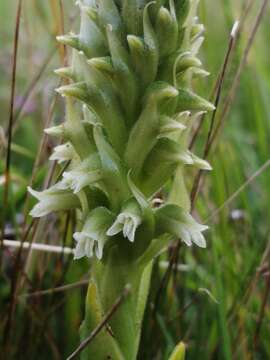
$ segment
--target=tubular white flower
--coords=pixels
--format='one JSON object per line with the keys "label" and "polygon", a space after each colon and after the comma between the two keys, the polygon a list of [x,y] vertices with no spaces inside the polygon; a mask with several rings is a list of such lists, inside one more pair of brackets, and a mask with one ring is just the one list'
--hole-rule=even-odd
{"label": "tubular white flower", "polygon": [[73,170],[75,171],[65,172],[63,174],[65,184],[71,188],[75,194],[79,192],[81,190],[86,186],[96,182],[102,179],[102,175],[100,170],[93,170],[89,172],[86,172],[82,170]]}
{"label": "tubular white flower", "polygon": [[50,157],[49,159],[53,161],[58,161],[58,163],[62,163],[62,162],[71,160],[76,157],[76,153],[71,143],[67,142],[67,143],[60,145],[56,146],[53,151],[53,153]]}
{"label": "tubular white flower", "polygon": [[135,199],[131,199],[133,200],[129,200],[123,208],[122,212],[118,215],[115,221],[112,226],[108,229],[107,234],[109,236],[113,236],[121,232],[123,232],[123,236],[129,239],[129,241],[134,242],[136,229],[140,225],[142,221],[141,216],[141,211],[139,206]]}
{"label": "tubular white flower", "polygon": [[208,226],[200,224],[186,211],[182,208],[176,205],[172,204],[168,204],[160,208],[156,211],[157,225],[161,232],[166,232],[175,236],[179,237],[186,245],[191,246],[193,242],[198,246],[204,248],[206,247],[206,242],[202,232],[208,229]]}
{"label": "tubular white flower", "polygon": [[184,217],[186,221],[182,222],[180,226],[179,227],[179,234],[182,240],[182,241],[186,243],[186,245],[191,246],[193,242],[194,243],[198,246],[204,248],[206,248],[206,242],[202,232],[208,229],[208,226],[197,223],[193,217],[190,214],[186,213]]}
{"label": "tubular white flower", "polygon": [[60,182],[49,189],[39,192],[34,190],[30,187],[27,188],[30,194],[40,201],[34,207],[29,214],[33,217],[41,217],[55,211],[70,209],[77,207],[80,205],[78,198],[69,191],[65,190],[64,185]]}
{"label": "tubular white flower", "polygon": [[104,246],[109,237],[106,234],[108,228],[111,224],[113,220],[113,216],[109,210],[103,207],[99,207],[92,211],[86,220],[81,232],[75,232],[73,236],[77,244],[74,253],[74,259],[79,259],[85,256],[89,257],[93,257],[95,254],[98,259],[102,258]]}
{"label": "tubular white flower", "polygon": [[86,186],[97,182],[102,179],[102,173],[98,165],[100,165],[98,159],[97,161],[97,156],[91,156],[90,158],[85,160],[78,166],[73,170],[63,173],[64,183],[67,187],[71,188],[74,193],[78,193],[81,190]]}

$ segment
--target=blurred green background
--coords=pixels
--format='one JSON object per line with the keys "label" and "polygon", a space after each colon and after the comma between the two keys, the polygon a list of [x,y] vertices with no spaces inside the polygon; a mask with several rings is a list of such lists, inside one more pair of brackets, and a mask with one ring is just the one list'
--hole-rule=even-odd
{"label": "blurred green background", "polygon": [[[213,217],[213,212],[227,201],[270,157],[269,129],[270,125],[270,53],[269,10],[265,10],[245,65],[222,130],[217,138],[209,158],[214,170],[205,177],[195,208],[195,214],[210,226],[207,249],[180,247],[177,265],[167,277],[171,250],[156,261],[149,304],[145,318],[139,359],[165,359],[180,340],[185,342],[187,349],[187,359],[270,359],[270,221],[270,167],[266,169]],[[38,189],[57,176],[60,170],[47,161],[53,145],[53,139],[44,138],[43,127],[63,121],[64,113],[63,100],[53,92],[60,82],[52,70],[65,64],[65,51],[56,44],[55,35],[78,29],[78,9],[72,0],[23,0],[18,52],[11,162],[11,177],[8,207],[0,200],[0,216],[6,220],[5,238],[20,240],[32,220],[23,218],[32,204],[26,196],[26,186],[31,183]],[[0,337],[12,339],[8,345],[12,350],[12,359],[64,359],[79,344],[78,329],[83,316],[83,306],[86,289],[84,284],[52,293],[54,288],[82,280],[88,272],[88,260],[75,262],[68,256],[32,252],[28,258],[24,251],[20,265],[16,264],[16,251],[4,248],[2,252],[2,265],[0,285]],[[210,98],[226,54],[231,29],[236,19],[241,19],[241,29],[227,70],[216,117],[216,124],[222,118],[226,102],[263,1],[200,0],[200,20],[205,26],[206,40],[202,47],[201,58],[210,76],[195,84],[198,93]],[[17,1],[0,0],[0,7],[0,136],[0,195],[3,199],[6,137],[9,114],[13,46]],[[64,216],[51,215],[33,225],[29,236],[33,241],[72,246],[72,230],[74,226],[74,214],[69,213]],[[196,142],[197,154],[202,154],[211,118],[203,119],[203,124]],[[11,320],[12,284],[17,280],[20,284]],[[50,293],[26,297],[25,293],[33,293],[50,288]],[[190,189],[194,179],[194,174],[190,178]],[[7,335],[8,320],[10,331]]]}

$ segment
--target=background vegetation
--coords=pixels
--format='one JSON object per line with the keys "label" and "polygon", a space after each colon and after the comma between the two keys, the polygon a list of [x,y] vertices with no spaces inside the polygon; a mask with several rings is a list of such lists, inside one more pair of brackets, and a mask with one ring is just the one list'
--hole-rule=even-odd
{"label": "background vegetation", "polygon": [[[179,341],[185,341],[187,348],[187,359],[270,359],[270,231],[269,218],[270,206],[269,173],[270,143],[269,138],[270,116],[270,53],[269,12],[265,6],[267,1],[201,0],[200,15],[207,31],[201,58],[212,75],[195,85],[206,97],[211,98],[221,70],[229,44],[229,35],[234,21],[240,18],[240,29],[230,54],[213,128],[218,130],[209,153],[209,159],[214,169],[212,173],[202,177],[200,192],[195,204],[195,215],[210,226],[207,249],[180,247],[177,257],[172,248],[155,263],[151,294],[145,319],[139,359],[165,359]],[[56,213],[34,223],[26,215],[32,203],[25,191],[28,184],[41,188],[56,180],[61,169],[47,159],[54,143],[43,134],[44,127],[62,122],[64,115],[63,101],[54,91],[60,82],[52,70],[66,63],[66,50],[55,42],[55,35],[77,28],[78,12],[73,0],[23,0],[20,20],[11,148],[9,190],[5,201],[5,177],[12,71],[14,56],[14,36],[18,1],[1,0],[0,5],[0,106],[1,110],[0,211],[4,238],[71,246],[73,242],[74,213],[59,217]],[[1,247],[0,311],[0,335],[3,359],[65,359],[79,343],[78,329],[83,316],[83,305],[89,268],[87,260],[73,262],[71,256],[22,251]],[[203,120],[196,139],[197,154],[203,154],[211,121],[210,116]],[[191,190],[196,173],[190,179]]]}

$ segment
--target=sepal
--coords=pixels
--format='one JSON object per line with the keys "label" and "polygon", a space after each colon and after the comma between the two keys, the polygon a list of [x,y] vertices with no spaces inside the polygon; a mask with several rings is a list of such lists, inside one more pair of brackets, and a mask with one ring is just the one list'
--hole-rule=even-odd
{"label": "sepal", "polygon": [[122,20],[117,7],[114,0],[100,0],[98,3],[98,11],[97,9],[99,22],[101,26],[104,30],[108,24],[110,24],[112,28],[118,35],[122,35],[123,27]]}
{"label": "sepal", "polygon": [[98,18],[96,9],[93,7],[84,6],[80,6],[81,10],[81,18],[82,16],[81,26],[80,30],[79,37],[80,48],[88,58],[101,56],[105,56],[109,53],[106,44],[106,40],[103,32],[100,26],[99,20]]}
{"label": "sepal", "polygon": [[133,68],[130,62],[130,57],[128,52],[119,39],[110,24],[107,28],[107,36],[111,57],[112,62],[115,73],[113,79],[115,87],[118,91],[122,106],[125,110],[126,118],[129,126],[135,121],[134,116],[136,113],[136,107],[138,95],[138,83],[136,78],[134,72]]}
{"label": "sepal", "polygon": [[97,69],[102,72],[104,72],[110,75],[111,77],[114,73],[115,75],[115,70],[113,66],[111,57],[109,56],[105,56],[107,57],[98,57],[92,58],[87,61],[88,63],[89,64]]}
{"label": "sepal", "polygon": [[77,156],[77,155],[74,148],[70,142],[67,142],[67,143],[60,145],[56,146],[54,149],[52,154],[49,159],[53,161],[58,161],[56,162],[61,163],[65,161],[70,161],[76,158]]}
{"label": "sepal", "polygon": [[33,217],[41,217],[53,212],[66,210],[70,210],[80,206],[79,199],[69,191],[66,188],[64,184],[61,182],[44,191],[36,191],[29,187],[27,188],[29,193],[40,201],[32,208],[30,214]]}
{"label": "sepal", "polygon": [[148,9],[154,2],[150,2],[144,7],[143,14],[143,38],[136,36],[132,35],[128,35],[127,39],[131,54],[132,61],[138,75],[141,80],[141,87],[142,89],[149,84],[154,81],[156,76],[158,65],[159,52],[158,51],[158,41],[149,17]]}
{"label": "sepal", "polygon": [[162,6],[160,8],[157,15],[156,26],[157,40],[158,38],[160,57],[167,56],[174,52],[176,48],[177,44],[178,36],[178,23],[176,17],[175,11],[174,0],[170,0],[170,11],[166,8]]}
{"label": "sepal", "polygon": [[177,90],[179,91],[178,97],[178,100],[177,111],[194,110],[208,111],[212,111],[215,110],[215,106],[203,98],[197,95],[191,91],[186,89],[181,88]]}
{"label": "sepal", "polygon": [[73,34],[71,33],[72,34],[61,35],[57,36],[56,39],[61,44],[69,46],[78,50],[80,50],[79,40],[78,35]]}
{"label": "sepal", "polygon": [[59,68],[55,70],[54,71],[55,74],[63,78],[71,79],[74,80],[74,75],[72,69],[72,67],[61,67],[63,68]]}
{"label": "sepal", "polygon": [[94,184],[102,180],[102,173],[100,167],[100,162],[97,154],[93,154],[93,155],[86,159],[76,167],[70,171],[67,171],[63,173],[64,182],[75,194],[82,190],[85,187],[89,185]]}
{"label": "sepal", "polygon": [[167,137],[169,137],[179,133],[186,129],[186,125],[185,125],[173,118],[163,115],[160,119],[160,134],[159,132],[158,138]]}
{"label": "sepal", "polygon": [[76,98],[79,100],[86,101],[87,99],[87,86],[85,82],[77,82],[79,83],[68,84],[70,85],[65,85],[60,87],[55,90],[56,92],[63,96],[68,96]]}

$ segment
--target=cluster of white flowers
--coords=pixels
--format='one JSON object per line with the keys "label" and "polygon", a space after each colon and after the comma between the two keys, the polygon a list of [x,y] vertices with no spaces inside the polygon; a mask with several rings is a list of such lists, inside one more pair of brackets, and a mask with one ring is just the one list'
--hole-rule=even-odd
{"label": "cluster of white flowers", "polygon": [[[180,7],[173,0],[162,2],[163,5],[153,2],[144,2],[143,11],[135,12],[136,20],[129,17],[126,6],[120,11],[113,1],[97,6],[96,1],[78,1],[82,15],[83,24],[78,35],[72,33],[57,37],[58,41],[73,48],[73,57],[71,66],[55,71],[60,76],[67,77],[72,81],[55,90],[66,98],[66,121],[62,124],[44,130],[48,134],[59,138],[65,142],[55,147],[50,159],[67,165],[60,181],[49,189],[39,192],[29,189],[30,193],[39,200],[30,213],[34,217],[43,216],[53,211],[76,209],[83,221],[79,230],[73,235],[76,242],[75,258],[95,256],[101,259],[105,245],[111,238],[126,237],[134,249],[140,241],[136,241],[137,229],[148,221],[152,224],[150,236],[143,232],[148,246],[154,237],[167,233],[174,238],[180,238],[188,247],[193,243],[201,247],[207,246],[203,234],[207,227],[196,222],[190,214],[190,199],[185,186],[184,171],[191,166],[204,170],[211,170],[209,163],[193,154],[189,149],[188,138],[194,124],[205,112],[215,110],[213,105],[192,91],[192,78],[210,75],[202,67],[201,61],[196,57],[204,38],[204,28],[196,15],[198,0],[183,1]],[[171,187],[164,197],[163,205],[157,208],[151,206],[156,195],[170,183]],[[134,183],[131,187],[127,176],[131,171]],[[135,192],[131,189],[136,184],[138,188]]]}

